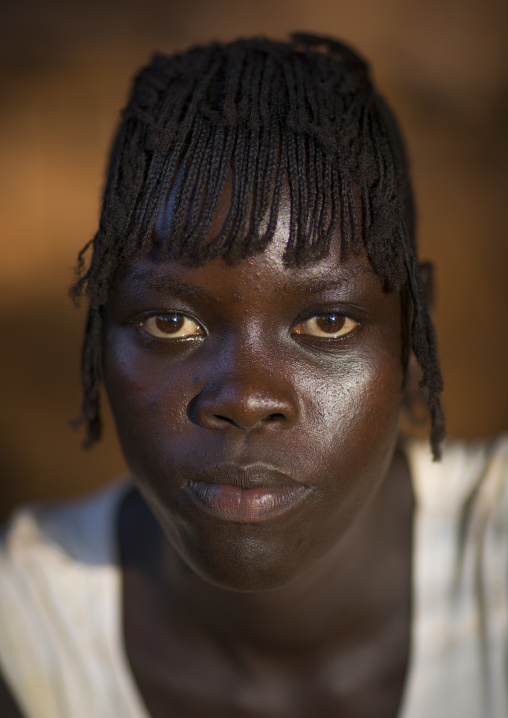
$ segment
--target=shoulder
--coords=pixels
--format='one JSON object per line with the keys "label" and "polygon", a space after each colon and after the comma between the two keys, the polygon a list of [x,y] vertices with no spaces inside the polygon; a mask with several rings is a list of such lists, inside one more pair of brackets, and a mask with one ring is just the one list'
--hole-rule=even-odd
{"label": "shoulder", "polygon": [[28,505],[17,510],[2,531],[0,538],[0,560],[14,565],[41,555],[45,560],[50,559],[70,562],[97,563],[110,561],[113,535],[113,525],[117,507],[129,484],[123,481],[118,481],[97,493],[87,497],[72,501],[57,503],[44,503]]}
{"label": "shoulder", "polygon": [[[48,715],[59,715],[48,687],[72,665],[76,666],[79,649],[86,650],[87,644],[96,641],[96,635],[107,635],[114,619],[111,599],[117,580],[115,526],[116,511],[129,483],[118,482],[99,493],[85,499],[58,505],[31,505],[18,510],[4,529],[0,542],[0,668],[17,699],[29,695],[36,705],[45,706]],[[28,715],[33,713],[21,702]]]}
{"label": "shoulder", "polygon": [[508,433],[492,439],[469,441],[449,439],[444,442],[441,461],[433,461],[427,441],[411,440],[405,443],[405,452],[409,463],[418,506],[424,512],[461,512],[468,505],[481,503],[485,508],[489,506],[492,510],[504,508],[508,517]]}
{"label": "shoulder", "polygon": [[[88,582],[96,573],[103,574],[103,569],[116,563],[116,544],[115,529],[117,508],[129,483],[117,482],[87,498],[58,504],[36,504],[23,507],[14,514],[0,536],[0,608],[14,610],[28,603],[40,609],[43,595],[49,600],[49,593],[59,597],[58,603],[62,603],[64,597],[70,598],[82,578]],[[0,628],[5,627],[6,621],[1,621]]]}
{"label": "shoulder", "polygon": [[[404,716],[458,716],[507,715],[506,640],[508,625],[508,436],[501,436],[495,439],[469,442],[450,439],[444,443],[442,461],[433,462],[426,442],[412,441],[405,446],[417,498],[414,529],[413,610],[411,677],[405,700]],[[488,672],[484,667],[488,655]]]}

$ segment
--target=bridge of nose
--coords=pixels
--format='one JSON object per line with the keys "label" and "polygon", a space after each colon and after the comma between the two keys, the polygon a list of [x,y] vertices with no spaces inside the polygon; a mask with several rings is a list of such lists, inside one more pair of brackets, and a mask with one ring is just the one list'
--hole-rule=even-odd
{"label": "bridge of nose", "polygon": [[261,424],[274,422],[287,428],[294,425],[298,419],[299,411],[299,402],[295,389],[285,371],[274,355],[270,355],[267,347],[262,352],[259,346],[255,347],[251,343],[238,340],[226,350],[217,354],[208,373],[209,379],[193,401],[193,410],[200,425],[216,428],[224,423],[232,424],[245,429],[255,428]]}

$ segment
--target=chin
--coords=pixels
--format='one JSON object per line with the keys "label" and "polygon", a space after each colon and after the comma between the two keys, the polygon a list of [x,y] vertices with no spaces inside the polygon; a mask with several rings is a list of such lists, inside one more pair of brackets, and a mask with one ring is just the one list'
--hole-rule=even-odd
{"label": "chin", "polygon": [[271,591],[283,588],[297,579],[299,575],[276,572],[270,573],[265,570],[253,571],[251,567],[244,571],[228,572],[213,569],[213,567],[205,567],[188,564],[198,577],[217,588],[227,591],[241,593],[258,593]]}
{"label": "chin", "polygon": [[209,545],[173,545],[183,563],[200,579],[218,588],[229,591],[243,593],[265,592],[285,587],[307,572],[309,568],[308,563],[296,565],[288,560],[288,553],[276,551],[265,542],[257,538],[243,537],[243,539],[225,543],[223,547],[215,550]]}

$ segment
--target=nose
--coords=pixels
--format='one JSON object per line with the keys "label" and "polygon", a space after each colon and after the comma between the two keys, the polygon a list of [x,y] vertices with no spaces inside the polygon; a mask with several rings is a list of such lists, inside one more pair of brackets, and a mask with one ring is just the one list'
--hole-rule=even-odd
{"label": "nose", "polygon": [[210,429],[223,429],[231,427],[246,431],[269,427],[275,429],[290,429],[297,423],[299,416],[299,404],[296,392],[286,377],[272,371],[270,367],[249,361],[241,364],[237,367],[223,367],[223,371],[213,378],[194,399],[189,408],[193,418],[200,426]]}

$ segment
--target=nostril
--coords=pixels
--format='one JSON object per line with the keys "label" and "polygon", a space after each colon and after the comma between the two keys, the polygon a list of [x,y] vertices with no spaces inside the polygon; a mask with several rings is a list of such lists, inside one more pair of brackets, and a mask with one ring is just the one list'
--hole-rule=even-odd
{"label": "nostril", "polygon": [[231,424],[235,424],[234,420],[226,416],[215,414],[215,418],[226,422]]}
{"label": "nostril", "polygon": [[[231,424],[235,426],[239,426],[238,421],[225,415],[217,414],[212,415],[216,421],[217,419],[219,423],[224,422]],[[265,416],[267,417],[263,420],[267,423],[284,421],[285,417],[284,414],[280,413],[272,413]]]}

